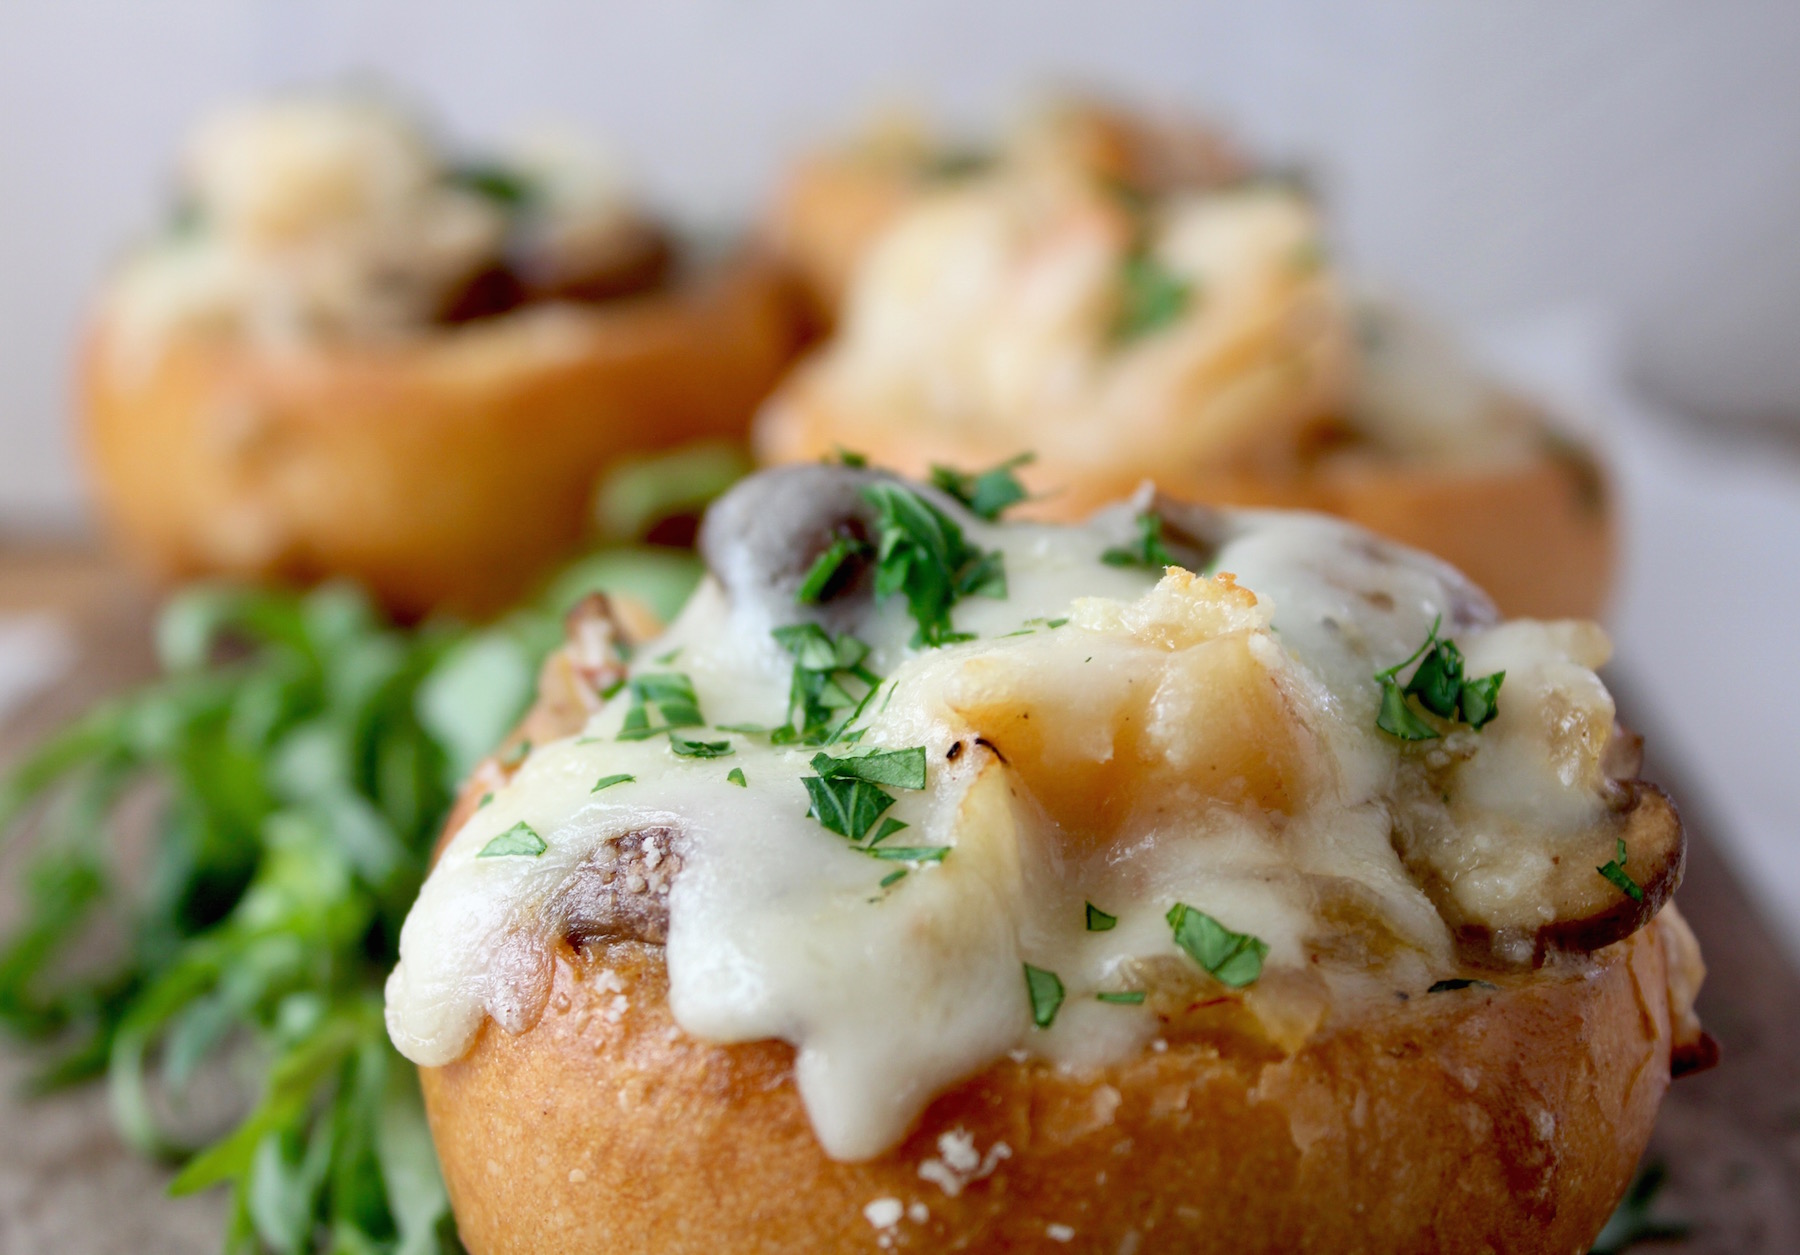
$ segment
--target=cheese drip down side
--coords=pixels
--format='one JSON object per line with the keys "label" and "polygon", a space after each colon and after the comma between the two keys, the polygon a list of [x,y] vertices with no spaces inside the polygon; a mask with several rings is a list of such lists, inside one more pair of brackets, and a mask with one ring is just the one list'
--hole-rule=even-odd
{"label": "cheese drip down side", "polygon": [[[518,1033],[541,1013],[571,876],[632,833],[680,845],[680,872],[648,892],[667,891],[669,1006],[684,1031],[714,1043],[779,1038],[796,1047],[796,1083],[824,1150],[840,1160],[870,1158],[897,1142],[932,1096],[1013,1051],[1079,1067],[1129,1058],[1158,1033],[1157,992],[1173,977],[1243,1000],[1275,1040],[1302,1036],[1330,1008],[1456,971],[1455,941],[1420,867],[1441,868],[1477,912],[1486,896],[1530,893],[1531,844],[1603,823],[1605,786],[1581,746],[1544,729],[1611,726],[1611,703],[1591,671],[1604,657],[1604,637],[1592,625],[1497,625],[1485,597],[1443,564],[1319,515],[1203,512],[1210,540],[1183,553],[1211,573],[1104,563],[1101,555],[1134,542],[1148,495],[1074,526],[984,523],[924,489],[974,544],[1004,554],[1007,595],[958,601],[953,626],[975,639],[918,649],[902,598],[865,605],[850,622],[882,684],[860,718],[854,750],[924,748],[925,788],[890,788],[891,847],[944,853],[897,860],[873,857],[807,814],[815,748],[718,728],[784,721],[794,660],[770,632],[812,614],[788,597],[751,595],[729,569],[707,580],[665,636],[641,651],[631,673],[685,675],[708,725],[683,734],[730,745],[728,758],[679,755],[666,736],[620,740],[633,700],[629,688],[604,704],[580,735],[540,746],[449,841],[407,921],[386,998],[389,1030],[401,1053],[428,1067],[458,1059],[486,1017]],[[1378,671],[1411,655],[1436,624],[1484,665],[1509,671],[1495,721],[1421,750],[1378,730]],[[1177,943],[1167,914],[1180,903],[1268,946],[1259,979],[1241,993],[1214,982]],[[1457,791],[1466,774],[1468,798],[1444,793],[1444,824],[1476,833],[1473,847],[1395,840],[1402,799],[1415,811],[1422,780]],[[1056,973],[1066,995],[1048,1028],[1036,1027],[1023,965]],[[524,823],[543,840],[540,856],[482,856],[492,840]],[[1103,932],[1088,929],[1088,902],[1117,920]]]}

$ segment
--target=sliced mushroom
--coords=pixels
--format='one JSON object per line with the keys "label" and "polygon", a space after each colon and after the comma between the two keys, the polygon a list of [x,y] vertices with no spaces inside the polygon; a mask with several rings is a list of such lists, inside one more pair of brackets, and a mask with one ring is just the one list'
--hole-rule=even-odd
{"label": "sliced mushroom", "polygon": [[[1510,966],[1538,965],[1555,952],[1592,952],[1632,934],[1650,921],[1678,887],[1685,867],[1685,836],[1673,803],[1658,787],[1640,780],[1620,782],[1620,807],[1612,820],[1576,837],[1556,840],[1548,874],[1513,903],[1492,907],[1476,918],[1446,886],[1427,881],[1426,887],[1469,960]],[[1610,867],[1637,888],[1637,896],[1601,869]]]}
{"label": "sliced mushroom", "polygon": [[1197,573],[1205,570],[1231,535],[1228,517],[1218,510],[1156,492],[1151,499],[1150,507],[1162,521],[1162,540],[1183,567]]}
{"label": "sliced mushroom", "polygon": [[799,606],[795,596],[817,560],[839,537],[868,546],[874,535],[875,510],[860,495],[866,486],[892,477],[845,466],[811,464],[768,470],[743,481],[711,506],[700,530],[699,548],[712,573],[724,587],[735,608],[758,608],[773,626],[810,619],[835,632],[855,631],[873,606],[873,582],[866,553],[851,553],[814,605]]}
{"label": "sliced mushroom", "polygon": [[654,945],[666,944],[669,920],[669,894],[682,867],[686,839],[678,829],[658,826],[608,838],[555,890],[548,909],[567,943],[574,948],[611,941],[636,941]]}

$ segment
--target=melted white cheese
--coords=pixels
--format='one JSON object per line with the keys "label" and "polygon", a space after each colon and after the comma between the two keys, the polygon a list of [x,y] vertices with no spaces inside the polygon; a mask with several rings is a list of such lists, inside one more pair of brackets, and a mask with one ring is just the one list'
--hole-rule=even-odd
{"label": "melted white cheese", "polygon": [[[717,1043],[777,1038],[795,1045],[797,1085],[824,1150],[839,1159],[869,1158],[895,1143],[934,1094],[1014,1050],[1079,1067],[1131,1056],[1157,1031],[1149,1007],[1099,1003],[1096,992],[1142,988],[1146,962],[1186,962],[1163,915],[1181,901],[1269,944],[1265,974],[1308,970],[1334,886],[1370,903],[1414,963],[1447,961],[1448,930],[1400,865],[1389,836],[1399,743],[1376,730],[1376,671],[1409,655],[1441,615],[1470,655],[1543,680],[1505,690],[1489,738],[1524,729],[1482,790],[1531,797],[1560,764],[1528,753],[1545,694],[1590,681],[1595,630],[1490,630],[1487,603],[1448,567],[1325,517],[1243,512],[1212,566],[1238,582],[1101,564],[1102,551],[1134,540],[1133,508],[1121,505],[1078,527],[965,524],[971,542],[1004,551],[1010,596],[959,602],[954,623],[979,639],[932,651],[909,648],[913,624],[896,598],[859,630],[889,688],[872,704],[863,745],[927,748],[927,788],[895,793],[892,815],[910,826],[894,843],[953,848],[883,888],[899,864],[869,858],[810,817],[802,778],[816,749],[771,746],[766,737],[732,734],[728,759],[678,758],[664,739],[618,741],[627,699],[612,700],[579,736],[541,747],[449,843],[406,923],[386,1005],[394,1044],[417,1063],[440,1066],[462,1055],[485,1014],[519,1032],[541,1011],[557,924],[541,914],[559,885],[606,838],[657,826],[685,833],[684,865],[669,897],[669,1005],[684,1031]],[[710,723],[779,724],[785,716],[792,661],[770,638],[766,608],[731,604],[709,579],[662,640],[645,648],[633,670],[685,672]],[[1050,1030],[1034,1028],[1021,964],[1055,970],[1068,995]],[[541,857],[477,858],[488,841],[523,820],[548,844]],[[1119,917],[1111,932],[1085,931],[1086,901]],[[617,772],[637,779],[593,793],[594,780]],[[973,742],[985,734],[1011,762]]]}

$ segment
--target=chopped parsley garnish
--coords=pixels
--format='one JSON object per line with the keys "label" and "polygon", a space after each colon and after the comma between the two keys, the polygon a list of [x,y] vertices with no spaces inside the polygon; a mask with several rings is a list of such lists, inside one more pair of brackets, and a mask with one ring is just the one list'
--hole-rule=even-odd
{"label": "chopped parsley garnish", "polygon": [[1033,1022],[1039,1028],[1050,1028],[1065,997],[1064,987],[1056,973],[1025,963],[1023,967],[1027,991],[1030,999]]}
{"label": "chopped parsley garnish", "polygon": [[1249,934],[1233,932],[1211,916],[1183,903],[1177,903],[1166,914],[1175,942],[1198,964],[1224,984],[1233,988],[1244,988],[1257,980],[1269,948],[1267,943]]}
{"label": "chopped parsley garnish", "polygon": [[932,484],[964,504],[973,513],[987,521],[996,521],[1007,508],[1028,499],[1029,494],[1013,473],[1015,469],[1034,461],[1035,454],[1026,451],[986,471],[969,474],[941,465],[932,465],[930,477]]}
{"label": "chopped parsley garnish", "polygon": [[890,816],[891,817],[884,818],[874,837],[867,843],[872,847],[879,844],[896,833],[907,828],[908,824]]}
{"label": "chopped parsley garnish", "polygon": [[828,463],[835,460],[837,464],[854,469],[862,469],[868,467],[868,460],[866,456],[860,453],[849,450],[841,446],[837,446],[832,456],[824,459]]}
{"label": "chopped parsley garnish", "polygon": [[598,792],[616,785],[635,781],[635,775],[627,773],[619,773],[600,777],[589,792]]}
{"label": "chopped parsley garnish", "polygon": [[1087,932],[1101,932],[1110,931],[1116,927],[1117,917],[1102,910],[1089,901],[1085,905],[1085,924]]}
{"label": "chopped parsley garnish", "polygon": [[1140,566],[1156,570],[1179,564],[1162,541],[1163,520],[1155,511],[1146,511],[1137,515],[1135,521],[1140,536],[1132,545],[1108,548],[1101,556],[1102,563],[1119,567]]}
{"label": "chopped parsley garnish", "polygon": [[971,638],[953,630],[949,611],[960,598],[977,595],[1003,599],[1008,595],[1002,554],[969,544],[957,523],[916,493],[898,484],[880,481],[862,489],[862,496],[877,512],[875,592],[881,600],[902,593],[917,626],[912,645],[938,646]]}
{"label": "chopped parsley garnish", "polygon": [[828,591],[835,591],[832,586],[847,562],[852,558],[869,552],[870,546],[865,542],[853,536],[841,533],[834,537],[828,546],[815,561],[796,592],[796,601],[802,604],[816,604],[824,598]]}
{"label": "chopped parsley garnish", "polygon": [[476,858],[486,858],[512,856],[539,857],[547,850],[547,844],[539,834],[525,822],[521,821],[509,829],[491,839],[477,854]]}
{"label": "chopped parsley garnish", "polygon": [[1146,999],[1146,991],[1140,990],[1129,990],[1131,991],[1100,992],[1096,994],[1096,1000],[1105,1003],[1123,1005],[1141,1005]]}
{"label": "chopped parsley garnish", "polygon": [[926,780],[926,752],[923,746],[900,750],[865,749],[840,757],[818,752],[811,760],[812,769],[822,777],[847,777],[909,789],[924,789]]}
{"label": "chopped parsley garnish", "polygon": [[485,792],[477,803],[477,810],[484,808],[494,800],[494,794],[491,792]]}
{"label": "chopped parsley garnish", "polygon": [[810,800],[808,813],[826,828],[847,838],[858,851],[886,861],[941,862],[951,848],[947,846],[887,846],[882,843],[909,825],[883,813],[896,801],[881,785],[922,790],[926,781],[925,747],[914,747],[902,750],[867,750],[839,758],[823,753],[815,755],[811,764],[818,775],[801,778]]}
{"label": "chopped parsley garnish", "polygon": [[1634,901],[1641,903],[1644,899],[1643,888],[1626,872],[1627,848],[1622,836],[1617,842],[1615,858],[1596,869],[1600,874]]}
{"label": "chopped parsley garnish", "polygon": [[679,756],[703,759],[711,759],[729,756],[734,752],[729,740],[708,741],[692,738],[678,731],[671,730],[669,734],[669,744],[673,752]]}
{"label": "chopped parsley garnish", "polygon": [[630,679],[628,685],[631,701],[618,740],[643,740],[678,728],[704,726],[705,722],[690,680],[685,674],[674,672],[642,674]]}
{"label": "chopped parsley garnish", "polygon": [[[1464,675],[1464,658],[1452,640],[1438,638],[1441,617],[1435,619],[1424,643],[1407,658],[1374,676],[1383,694],[1376,726],[1401,740],[1418,741],[1438,738],[1441,732],[1415,710],[1407,699],[1414,698],[1420,708],[1445,720],[1461,721],[1477,731],[1498,716],[1497,696],[1505,676],[1504,670],[1472,679]],[[1404,686],[1397,678],[1399,672],[1417,660],[1419,665]]]}
{"label": "chopped parsley garnish", "polygon": [[1472,987],[1493,990],[1498,987],[1484,980],[1469,978],[1447,978],[1435,982],[1428,988],[1427,993],[1436,993],[1458,991]]}
{"label": "chopped parsley garnish", "polygon": [[1113,342],[1122,344],[1131,342],[1172,325],[1188,308],[1195,293],[1193,284],[1172,271],[1147,251],[1140,250],[1127,257],[1121,269],[1120,305],[1111,330]]}
{"label": "chopped parsley garnish", "polygon": [[529,757],[532,750],[532,742],[528,739],[524,739],[500,756],[500,765],[507,770],[511,770],[521,765]]}
{"label": "chopped parsley garnish", "polygon": [[878,886],[884,889],[890,887],[905,877],[908,873],[908,869],[902,868],[889,873],[881,879]]}
{"label": "chopped parsley garnish", "polygon": [[744,773],[741,768],[733,768],[728,772],[726,777],[727,781],[740,787],[747,787],[747,780]]}
{"label": "chopped parsley garnish", "polygon": [[452,183],[482,196],[506,209],[520,209],[531,203],[537,196],[536,188],[529,179],[517,171],[496,163],[472,163],[453,168],[448,176]]}
{"label": "chopped parsley garnish", "polygon": [[[830,744],[843,737],[846,729],[873,697],[881,678],[864,664],[870,648],[848,632],[835,638],[814,623],[801,623],[774,629],[773,637],[795,659],[786,725],[773,730],[770,738],[780,745],[796,742],[812,745]],[[860,696],[851,691],[854,684],[863,687]]]}
{"label": "chopped parsley garnish", "polygon": [[920,847],[871,847],[864,850],[873,857],[889,861],[922,862],[942,862],[952,847],[944,846]]}
{"label": "chopped parsley garnish", "polygon": [[894,803],[895,799],[878,786],[858,778],[810,776],[801,778],[811,800],[808,814],[829,830],[845,837],[854,843],[860,843],[884,812]]}

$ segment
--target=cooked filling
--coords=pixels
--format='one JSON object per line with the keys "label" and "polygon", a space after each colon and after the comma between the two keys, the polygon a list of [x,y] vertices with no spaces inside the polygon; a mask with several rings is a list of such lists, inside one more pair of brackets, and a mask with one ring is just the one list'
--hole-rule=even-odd
{"label": "cooked filling", "polygon": [[686,1032],[716,1042],[779,1038],[795,1045],[797,1085],[825,1151],[852,1160],[893,1145],[932,1096],[1012,1051],[1078,1067],[1131,1058],[1159,1036],[1240,1029],[1283,1049],[1358,1007],[1531,966],[1617,940],[1647,921],[1679,875],[1680,832],[1662,796],[1634,781],[1633,752],[1597,677],[1609,643],[1592,623],[1498,622],[1487,598],[1444,564],[1320,515],[1200,510],[1145,495],[1071,527],[996,521],[1020,493],[1005,470],[924,487],[847,466],[799,466],[754,476],[713,507],[701,540],[712,574],[671,628],[620,668],[606,665],[611,636],[590,622],[577,633],[566,677],[590,676],[599,694],[578,733],[537,745],[450,839],[406,924],[388,994],[389,1030],[402,1053],[427,1066],[458,1059],[486,1017],[520,1033],[542,1013],[557,950],[623,940],[665,946],[671,1011]]}
{"label": "cooked filling", "polygon": [[[1258,177],[1208,133],[1191,126],[1162,131],[1090,107],[1064,110],[957,179],[916,180],[906,208],[865,257],[846,294],[838,335],[806,374],[807,401],[825,406],[849,447],[880,447],[883,431],[937,432],[994,452],[1033,448],[1048,467],[1135,476],[1171,466],[1278,471],[1322,457],[1367,453],[1468,462],[1528,457],[1542,447],[1541,420],[1460,362],[1454,350],[1382,302],[1352,299],[1331,259],[1316,203],[1290,181]],[[864,162],[898,164],[889,144]],[[915,153],[914,168],[934,168]]]}
{"label": "cooked filling", "polygon": [[617,177],[597,155],[560,136],[542,136],[502,164],[458,164],[442,151],[415,119],[378,97],[350,94],[296,94],[225,110],[205,120],[193,134],[181,167],[178,207],[165,231],[131,255],[110,286],[107,311],[126,335],[143,338],[177,327],[231,332],[278,341],[324,337],[380,337],[500,313],[537,299],[601,299],[654,285],[668,268],[668,243],[629,203]]}

